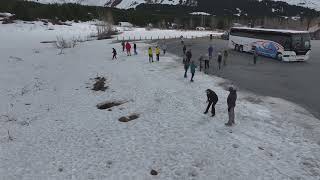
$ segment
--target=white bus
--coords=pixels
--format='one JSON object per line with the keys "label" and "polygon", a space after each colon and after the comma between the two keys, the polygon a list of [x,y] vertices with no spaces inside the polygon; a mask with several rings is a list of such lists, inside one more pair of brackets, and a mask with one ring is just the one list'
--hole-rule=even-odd
{"label": "white bus", "polygon": [[256,50],[259,55],[275,58],[281,61],[305,61],[309,58],[311,51],[310,35],[308,31],[298,31],[286,30],[274,29],[252,28],[238,27],[234,27],[230,29],[229,42],[228,46],[233,49],[237,51],[244,52],[253,52]]}

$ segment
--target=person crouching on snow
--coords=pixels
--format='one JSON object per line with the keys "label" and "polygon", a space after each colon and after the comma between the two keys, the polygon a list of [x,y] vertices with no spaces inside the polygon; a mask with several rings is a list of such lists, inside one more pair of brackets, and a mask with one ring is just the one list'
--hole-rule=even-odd
{"label": "person crouching on snow", "polygon": [[113,49],[112,47],[113,51],[112,50],[113,55],[112,60],[115,59],[117,59],[116,55],[117,57],[117,53],[114,47]]}
{"label": "person crouching on snow", "polygon": [[204,113],[205,114],[207,114],[210,107],[211,106],[212,106],[211,113],[212,113],[212,117],[216,116],[215,115],[215,106],[218,101],[218,97],[216,93],[212,90],[211,89],[207,89],[206,91],[207,97],[207,101],[208,105]]}
{"label": "person crouching on snow", "polygon": [[195,71],[197,67],[194,62],[195,61],[191,61],[190,68],[191,76],[191,80],[189,81],[193,82],[194,81],[193,78],[195,74]]}

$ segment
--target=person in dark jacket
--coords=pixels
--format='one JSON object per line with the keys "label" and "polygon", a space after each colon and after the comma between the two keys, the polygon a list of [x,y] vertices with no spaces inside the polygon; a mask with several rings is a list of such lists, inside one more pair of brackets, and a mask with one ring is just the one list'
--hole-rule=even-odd
{"label": "person in dark jacket", "polygon": [[208,49],[208,53],[209,59],[212,59],[213,53],[213,48],[211,44]]}
{"label": "person in dark jacket", "polygon": [[227,123],[224,124],[227,126],[233,126],[231,125],[235,124],[235,116],[234,109],[236,105],[237,95],[236,90],[234,88],[230,87],[229,88],[229,92],[230,92],[227,99],[228,108],[228,112],[229,120]]}
{"label": "person in dark jacket", "polygon": [[114,47],[113,49],[112,47],[113,51],[112,50],[113,55],[112,60],[115,59],[117,59],[116,55],[117,57],[117,53]]}
{"label": "person in dark jacket", "polygon": [[183,54],[186,54],[186,51],[187,49],[185,44],[183,47]]}
{"label": "person in dark jacket", "polygon": [[191,61],[192,55],[191,49],[189,49],[186,53],[186,57],[189,62]]}
{"label": "person in dark jacket", "polygon": [[191,49],[187,51],[184,58],[184,63],[183,61],[184,65],[185,71],[184,77],[187,78],[187,72],[189,68],[192,56]]}
{"label": "person in dark jacket", "polygon": [[206,90],[207,98],[208,105],[204,113],[205,114],[207,114],[210,107],[211,106],[212,106],[211,113],[212,113],[212,117],[216,116],[215,115],[215,106],[218,101],[218,97],[216,93],[212,90],[210,89],[208,89]]}
{"label": "person in dark jacket", "polygon": [[135,42],[134,45],[134,54],[137,55],[138,54],[137,51],[137,46]]}
{"label": "person in dark jacket", "polygon": [[219,71],[221,69],[222,57],[222,55],[220,51],[218,54],[218,65]]}
{"label": "person in dark jacket", "polygon": [[188,60],[188,59],[185,54],[183,57],[184,70],[185,68],[184,78],[187,78],[187,72],[189,68],[190,64],[190,60]]}
{"label": "person in dark jacket", "polygon": [[125,52],[125,42],[123,40],[121,44],[122,46],[123,52]]}

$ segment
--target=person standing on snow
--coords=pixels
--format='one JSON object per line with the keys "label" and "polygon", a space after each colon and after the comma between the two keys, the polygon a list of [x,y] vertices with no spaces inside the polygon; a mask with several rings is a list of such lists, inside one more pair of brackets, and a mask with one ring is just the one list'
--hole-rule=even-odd
{"label": "person standing on snow", "polygon": [[131,56],[131,46],[129,42],[126,43],[127,56]]}
{"label": "person standing on snow", "polygon": [[218,97],[216,93],[212,90],[211,89],[207,89],[206,91],[207,97],[207,101],[208,105],[204,113],[205,114],[207,114],[209,109],[210,109],[210,106],[212,106],[211,113],[212,113],[212,117],[216,116],[215,115],[215,106],[218,101]]}
{"label": "person standing on snow", "polygon": [[121,44],[122,46],[123,52],[125,52],[125,42],[123,40]]}
{"label": "person standing on snow", "polygon": [[138,54],[137,51],[137,46],[135,42],[134,45],[134,54],[137,55]]}
{"label": "person standing on snow", "polygon": [[187,49],[185,44],[183,47],[183,54],[186,54],[186,51]]}
{"label": "person standing on snow", "polygon": [[192,57],[191,49],[187,51],[185,55],[184,62],[184,66],[185,72],[184,77],[187,78],[187,72],[189,68],[191,59]]}
{"label": "person standing on snow", "polygon": [[235,124],[235,116],[234,109],[236,105],[237,95],[236,91],[233,87],[229,87],[229,92],[230,92],[227,99],[228,108],[228,112],[229,120],[227,123],[224,124],[227,126],[233,126],[231,125]]}
{"label": "person standing on snow", "polygon": [[160,48],[157,46],[155,50],[157,61],[159,61],[160,55]]}
{"label": "person standing on snow", "polygon": [[222,55],[220,51],[218,54],[218,65],[219,71],[221,69]]}
{"label": "person standing on snow", "polygon": [[184,39],[182,35],[180,36],[181,44],[184,44]]}
{"label": "person standing on snow", "polygon": [[163,53],[165,56],[167,49],[167,45],[164,43],[162,47]]}
{"label": "person standing on snow", "polygon": [[192,76],[191,75],[191,80],[189,81],[193,82],[194,81],[193,78],[195,74],[195,71],[197,67],[194,62],[195,61],[191,61],[190,67],[190,71]]}
{"label": "person standing on snow", "polygon": [[153,52],[151,47],[149,47],[148,51],[149,59],[149,63],[153,62]]}
{"label": "person standing on snow", "polygon": [[189,62],[191,61],[192,56],[191,49],[189,49],[186,53],[186,57]]}
{"label": "person standing on snow", "polygon": [[117,59],[116,55],[117,57],[117,53],[114,47],[113,49],[112,47],[113,51],[112,50],[113,55],[112,60],[115,59]]}
{"label": "person standing on snow", "polygon": [[224,50],[224,55],[223,62],[224,66],[226,66],[228,57],[228,51],[226,50]]}
{"label": "person standing on snow", "polygon": [[211,44],[208,49],[208,53],[209,59],[212,59],[213,53],[213,48]]}

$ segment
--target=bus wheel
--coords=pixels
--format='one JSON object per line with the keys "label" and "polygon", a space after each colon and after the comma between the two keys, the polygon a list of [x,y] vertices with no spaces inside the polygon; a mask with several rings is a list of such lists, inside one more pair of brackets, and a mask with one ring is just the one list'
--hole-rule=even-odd
{"label": "bus wheel", "polygon": [[241,46],[243,45],[239,46],[239,51],[242,52],[243,52],[243,46]]}
{"label": "bus wheel", "polygon": [[282,53],[277,53],[276,59],[280,61],[282,61]]}
{"label": "bus wheel", "polygon": [[238,51],[238,45],[236,44],[234,48],[235,51]]}

